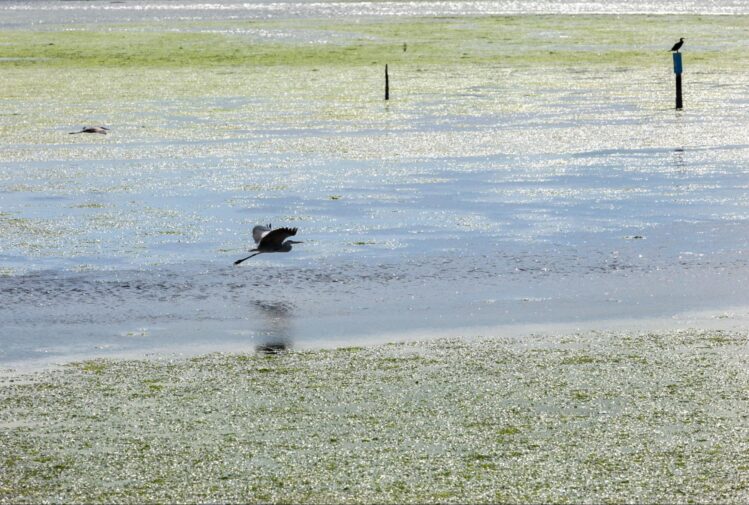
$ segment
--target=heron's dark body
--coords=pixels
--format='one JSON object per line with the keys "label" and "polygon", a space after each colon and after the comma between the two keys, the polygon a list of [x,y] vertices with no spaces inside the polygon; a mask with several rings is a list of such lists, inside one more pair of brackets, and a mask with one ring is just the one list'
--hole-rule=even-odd
{"label": "heron's dark body", "polygon": [[670,51],[675,52],[679,52],[680,48],[683,46],[684,42],[684,38],[680,38],[679,42],[678,42],[672,47]]}
{"label": "heron's dark body", "polygon": [[253,229],[253,238],[256,243],[256,248],[250,251],[267,252],[289,252],[292,246],[287,242],[285,242],[288,237],[296,235],[297,228],[289,228],[285,227],[281,228],[273,229],[269,226],[255,226]]}
{"label": "heron's dark body", "polygon": [[256,247],[250,250],[253,254],[245,258],[235,261],[236,265],[258,254],[264,253],[281,252],[289,252],[292,248],[292,244],[301,242],[287,240],[290,236],[295,236],[297,232],[297,228],[291,228],[285,227],[273,229],[269,223],[267,226],[259,225],[254,227],[252,232]]}

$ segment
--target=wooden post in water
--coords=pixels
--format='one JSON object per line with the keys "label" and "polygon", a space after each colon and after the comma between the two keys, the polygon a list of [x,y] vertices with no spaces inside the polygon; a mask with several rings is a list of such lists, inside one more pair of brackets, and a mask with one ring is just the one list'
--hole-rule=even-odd
{"label": "wooden post in water", "polygon": [[389,100],[389,79],[388,70],[388,66],[386,63],[385,68],[385,100]]}
{"label": "wooden post in water", "polygon": [[674,71],[676,78],[676,109],[679,110],[683,109],[682,92],[682,64],[681,53],[675,51],[673,54]]}

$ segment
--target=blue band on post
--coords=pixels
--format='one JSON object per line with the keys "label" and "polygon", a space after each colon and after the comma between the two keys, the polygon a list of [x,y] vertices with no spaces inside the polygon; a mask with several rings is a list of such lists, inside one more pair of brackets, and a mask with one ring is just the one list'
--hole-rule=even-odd
{"label": "blue band on post", "polygon": [[681,53],[675,52],[673,53],[674,73],[677,74],[681,74],[682,72],[682,62]]}

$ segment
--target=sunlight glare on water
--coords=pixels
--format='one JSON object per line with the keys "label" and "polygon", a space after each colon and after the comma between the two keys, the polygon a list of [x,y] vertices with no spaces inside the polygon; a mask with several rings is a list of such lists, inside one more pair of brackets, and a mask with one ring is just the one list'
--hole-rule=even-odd
{"label": "sunlight glare on water", "polygon": [[[574,65],[570,68],[498,61],[467,65],[393,65],[393,100],[382,101],[380,63],[344,67],[273,65],[252,68],[163,69],[73,68],[6,68],[7,82],[47,79],[56,84],[31,92],[24,86],[2,100],[0,162],[0,314],[5,323],[0,361],[171,346],[181,349],[211,341],[244,346],[270,337],[300,343],[349,342],[363,335],[443,331],[450,328],[640,317],[670,317],[678,312],[744,304],[749,233],[747,109],[748,73],[729,69],[688,73],[688,108],[674,112],[669,54],[663,49],[664,68]],[[40,29],[44,25],[119,22],[118,30],[155,30],[157,19],[172,19],[176,31],[240,34],[232,24],[199,24],[238,17],[306,18],[426,16],[544,13],[677,12],[710,14],[747,13],[747,2],[612,3],[572,2],[179,3],[11,2],[0,5],[0,28]],[[253,224],[299,227],[300,244],[289,254],[260,256],[234,268],[231,263],[249,249]],[[272,38],[295,32],[289,43],[307,44],[319,34],[342,41],[359,40],[329,21],[323,30],[281,23]],[[526,18],[530,38],[512,41],[519,52],[530,50],[550,28],[534,18]],[[110,135],[67,135],[84,124],[108,124]],[[593,51],[620,53],[627,43],[614,40]],[[263,308],[279,304],[289,310],[269,316]],[[720,47],[720,32],[703,44]],[[553,35],[554,49],[566,40]]]}
{"label": "sunlight glare on water", "polygon": [[109,2],[72,1],[64,3],[45,1],[21,2],[4,2],[0,7],[0,27],[28,26],[29,18],[38,26],[68,22],[77,23],[190,20],[259,19],[320,18],[391,16],[466,16],[534,14],[681,14],[732,15],[749,13],[749,3],[745,0],[722,1],[684,0],[669,0],[657,2],[638,0],[624,2],[604,1],[549,0],[415,1],[300,2],[296,1],[274,2],[259,1],[249,2],[236,0],[227,2],[157,2],[143,1]]}

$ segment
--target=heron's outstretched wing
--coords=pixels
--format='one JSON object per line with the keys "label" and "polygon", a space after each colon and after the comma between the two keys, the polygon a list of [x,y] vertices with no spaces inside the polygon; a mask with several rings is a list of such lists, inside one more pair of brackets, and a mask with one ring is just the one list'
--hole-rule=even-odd
{"label": "heron's outstretched wing", "polygon": [[268,234],[272,230],[270,225],[265,226],[259,225],[253,228],[252,232],[255,243],[258,244],[263,237]]}
{"label": "heron's outstretched wing", "polygon": [[281,245],[288,237],[296,235],[297,228],[288,228],[284,227],[271,230],[263,234],[259,243],[258,244],[258,249],[262,249],[266,248],[275,249],[279,248]]}

